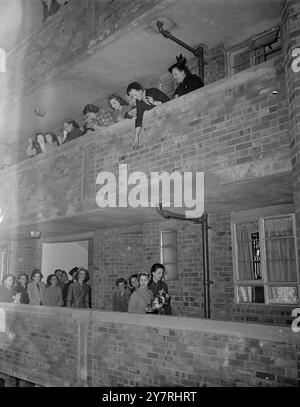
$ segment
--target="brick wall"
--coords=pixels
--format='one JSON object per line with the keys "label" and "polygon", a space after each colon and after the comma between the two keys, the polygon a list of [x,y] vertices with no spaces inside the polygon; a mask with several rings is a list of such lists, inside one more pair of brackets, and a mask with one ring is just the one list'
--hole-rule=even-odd
{"label": "brick wall", "polygon": [[294,199],[296,206],[296,220],[298,244],[298,257],[300,257],[300,96],[300,73],[292,71],[292,50],[299,47],[300,41],[300,5],[298,1],[292,0],[284,0],[282,4],[282,26],[283,48],[285,75],[288,99],[289,124],[290,145],[292,168],[292,178],[294,190]]}
{"label": "brick wall", "polygon": [[42,246],[40,240],[26,239],[28,240],[10,241],[9,246],[9,272],[17,276],[21,273],[26,273],[30,278],[31,271],[35,268],[41,268]]}
{"label": "brick wall", "polygon": [[93,271],[91,284],[92,286],[92,299],[93,307],[106,310],[112,310],[112,302],[113,294],[116,288],[115,281],[120,277],[128,278],[131,274],[143,272],[143,258],[144,252],[142,244],[141,228],[128,228],[126,229],[100,230],[94,233],[93,244],[93,251],[94,255],[93,262]]}
{"label": "brick wall", "polygon": [[102,42],[154,7],[161,0],[108,0],[104,1],[100,0],[92,1],[72,0],[65,6],[60,8],[60,10],[29,37],[19,44],[7,57],[7,69],[10,86],[8,98],[28,94],[55,75],[67,71],[74,63],[85,59],[86,51]]}
{"label": "brick wall", "polygon": [[43,386],[127,386],[131,387],[144,386],[297,386],[299,382],[299,367],[296,362],[300,352],[299,339],[289,328],[278,328],[260,325],[248,325],[236,323],[172,317],[132,315],[121,313],[60,309],[52,307],[19,306],[8,304],[1,304],[0,357],[0,373],[16,377]]}

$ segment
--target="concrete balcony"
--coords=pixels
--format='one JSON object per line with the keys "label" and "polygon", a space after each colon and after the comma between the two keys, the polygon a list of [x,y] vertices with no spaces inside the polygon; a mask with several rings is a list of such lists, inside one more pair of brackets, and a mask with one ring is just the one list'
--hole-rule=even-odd
{"label": "concrete balcony", "polygon": [[5,374],[48,387],[90,386],[94,387],[113,386],[297,386],[297,354],[299,358],[299,338],[290,327],[273,327],[260,325],[198,319],[85,310],[39,306],[7,304],[1,303],[0,308],[0,373]]}
{"label": "concrete balcony", "polygon": [[[291,163],[289,147],[287,105],[281,60],[277,59],[234,76],[214,83],[192,93],[154,109],[145,115],[143,132],[140,147],[134,152],[131,147],[134,131],[134,121],[124,121],[61,146],[50,152],[42,154],[1,171],[0,178],[0,204],[3,221],[1,225],[1,237],[14,239],[28,233],[28,228],[37,227],[46,237],[83,232],[109,227],[132,225],[161,219],[154,208],[99,208],[96,203],[96,176],[103,171],[110,171],[117,175],[120,164],[128,164],[128,175],[134,171],[142,171],[148,175],[154,171],[180,172],[191,171],[203,171],[205,179],[205,210],[210,213],[228,212],[294,202],[291,178]],[[273,89],[279,93],[273,95]]]}

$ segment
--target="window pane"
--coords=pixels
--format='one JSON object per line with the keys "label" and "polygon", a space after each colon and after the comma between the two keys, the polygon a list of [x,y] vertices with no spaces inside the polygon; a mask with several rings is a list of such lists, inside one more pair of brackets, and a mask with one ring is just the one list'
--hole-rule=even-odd
{"label": "window pane", "polygon": [[268,281],[274,282],[277,281],[287,282],[292,281],[297,281],[296,258],[294,237],[293,234],[293,225],[291,217],[281,217],[283,218],[269,219],[265,219],[266,253],[267,265]]}
{"label": "window pane", "polygon": [[238,286],[238,302],[243,303],[264,303],[264,287],[262,286]]}
{"label": "window pane", "polygon": [[163,262],[164,264],[169,263],[177,263],[177,256],[176,247],[164,247],[162,248],[163,254]]}
{"label": "window pane", "polygon": [[176,231],[174,232],[162,232],[162,245],[165,246],[172,245],[176,246],[177,244],[177,235]]}
{"label": "window pane", "polygon": [[250,60],[249,51],[248,49],[244,51],[236,54],[233,57],[233,61],[234,73],[237,73],[246,69],[250,67]]}
{"label": "window pane", "polygon": [[266,218],[264,222],[265,226],[265,235],[266,239],[268,238],[289,237],[293,237],[293,226],[292,217],[290,216],[284,216],[286,217],[267,219]]}
{"label": "window pane", "polygon": [[164,264],[165,266],[165,280],[173,281],[178,279],[178,274],[177,264]]}
{"label": "window pane", "polygon": [[269,287],[269,301],[270,303],[279,304],[298,304],[298,292],[297,287]]}
{"label": "window pane", "polygon": [[236,227],[237,245],[238,267],[238,280],[254,280],[261,279],[260,260],[260,247],[258,227],[258,222],[253,222],[249,223],[238,224]]}
{"label": "window pane", "polygon": [[169,281],[178,279],[177,268],[177,231],[161,231],[161,261],[164,265],[166,269],[166,277]]}

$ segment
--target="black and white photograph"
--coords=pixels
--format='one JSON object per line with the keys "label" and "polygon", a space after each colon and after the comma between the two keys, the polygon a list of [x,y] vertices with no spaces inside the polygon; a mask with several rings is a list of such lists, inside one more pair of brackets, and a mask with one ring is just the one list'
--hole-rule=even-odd
{"label": "black and white photograph", "polygon": [[[201,405],[214,399],[221,388],[234,388],[230,395],[238,401],[238,388],[300,388],[300,0],[0,0],[0,388],[31,388],[30,397],[49,388],[69,389],[70,401],[86,403],[91,388],[96,389],[89,405]],[[13,390],[9,397],[19,397],[19,403],[26,402],[25,390]]]}

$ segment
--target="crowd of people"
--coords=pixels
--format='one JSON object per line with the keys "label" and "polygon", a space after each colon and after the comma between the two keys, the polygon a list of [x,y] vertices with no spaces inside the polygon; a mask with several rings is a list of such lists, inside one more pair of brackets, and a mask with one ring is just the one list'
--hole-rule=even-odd
{"label": "crowd of people", "polygon": [[[135,133],[132,145],[134,150],[139,146],[142,128],[144,112],[169,101],[170,99],[167,95],[157,88],[153,88],[145,89],[139,82],[133,82],[128,85],[126,97],[122,97],[115,93],[109,96],[108,101],[111,111],[112,121],[117,122],[128,119],[135,119]],[[27,150],[27,155],[31,157],[41,153],[49,151],[55,147],[80,137],[91,131],[95,131],[108,125],[101,115],[99,106],[88,104],[83,108],[83,123],[81,126],[74,120],[68,119],[64,121],[59,136],[51,132],[43,133],[39,132],[35,135],[34,139],[30,138]],[[181,55],[177,58],[177,62],[170,67],[169,71],[177,83],[173,98],[177,98],[193,91],[203,86],[202,80],[196,75],[191,74],[186,64],[186,59]]]}
{"label": "crowd of people", "polygon": [[156,263],[151,267],[150,274],[145,273],[133,274],[129,277],[128,281],[124,278],[118,278],[116,281],[117,290],[114,294],[113,301],[113,311],[136,313],[142,314],[147,313],[171,315],[170,297],[167,284],[164,280],[165,269],[164,264]]}
{"label": "crowd of people", "polygon": [[[77,308],[91,308],[91,286],[87,283],[89,280],[89,271],[82,267],[74,267],[69,272],[69,278],[65,270],[57,269],[47,277],[46,285],[43,281],[43,275],[40,269],[33,269],[29,281],[27,273],[20,273],[17,279],[11,274],[7,274],[4,278],[3,284],[0,287],[0,302],[20,304],[40,305],[61,307],[61,306]],[[171,315],[170,297],[167,284],[164,280],[165,268],[163,264],[155,263],[151,268],[150,273],[132,274],[128,280],[122,277],[116,280],[117,289],[113,296],[113,310],[117,311],[144,314],[142,313],[150,313]]]}
{"label": "crowd of people", "polygon": [[6,302],[20,304],[40,305],[51,306],[64,306],[78,308],[91,308],[91,287],[87,283],[89,276],[88,270],[82,267],[74,267],[69,272],[69,278],[65,270],[57,269],[51,274],[47,278],[46,284],[42,281],[43,277],[41,270],[37,269],[33,269],[30,278],[30,282],[27,273],[20,273],[16,281],[15,275],[7,274],[4,278],[3,284],[0,287],[0,302]]}

